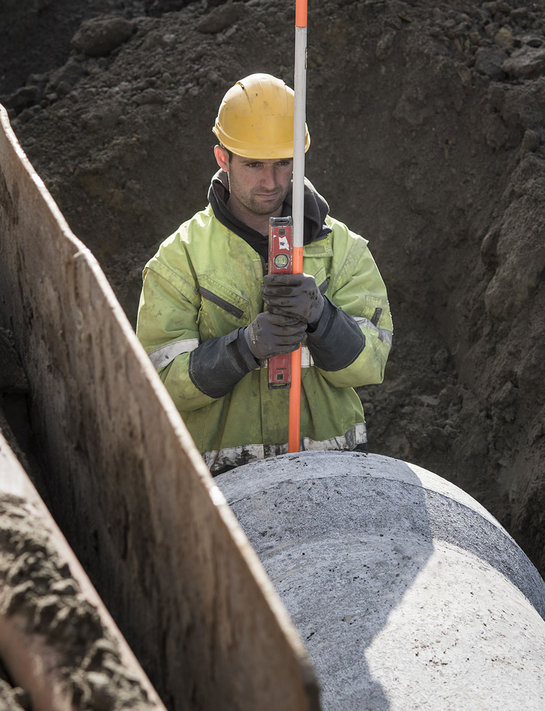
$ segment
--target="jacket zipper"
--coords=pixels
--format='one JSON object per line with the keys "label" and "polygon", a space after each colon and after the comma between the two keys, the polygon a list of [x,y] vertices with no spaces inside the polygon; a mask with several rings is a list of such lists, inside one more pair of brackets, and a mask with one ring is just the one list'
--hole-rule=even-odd
{"label": "jacket zipper", "polygon": [[242,310],[215,294],[211,291],[201,286],[200,285],[199,290],[202,297],[217,305],[218,306],[237,318],[241,319],[244,314]]}

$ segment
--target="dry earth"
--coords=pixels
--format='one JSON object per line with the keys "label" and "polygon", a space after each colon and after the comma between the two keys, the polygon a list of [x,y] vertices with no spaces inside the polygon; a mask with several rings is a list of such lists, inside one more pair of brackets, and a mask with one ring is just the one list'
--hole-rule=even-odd
{"label": "dry earth", "polygon": [[[64,562],[52,545],[49,530],[37,530],[33,507],[23,499],[3,494],[0,498],[0,613],[6,620],[20,620],[29,639],[40,639],[44,653],[44,669],[50,664],[58,678],[63,680],[66,690],[66,698],[75,711],[121,711],[150,708],[146,693],[137,680],[128,674],[115,641],[108,633],[96,608],[84,597],[77,582],[71,575],[68,564]],[[30,711],[34,708],[29,693],[22,688],[13,686],[9,675],[0,663],[0,711]],[[45,651],[49,654],[45,663]]]}
{"label": "dry earth", "polygon": [[[545,449],[545,316],[545,3],[402,0],[324,0],[309,3],[308,112],[312,142],[306,173],[328,200],[333,214],[367,237],[388,286],[395,324],[395,343],[384,385],[361,390],[368,417],[372,450],[419,464],[462,486],[495,514],[544,573]],[[134,324],[142,267],[164,237],[204,204],[213,165],[211,128],[221,96],[236,79],[256,71],[268,71],[293,83],[293,3],[283,0],[177,2],[141,1],[0,0],[0,100],[8,109],[18,138],[76,234],[92,249]]]}

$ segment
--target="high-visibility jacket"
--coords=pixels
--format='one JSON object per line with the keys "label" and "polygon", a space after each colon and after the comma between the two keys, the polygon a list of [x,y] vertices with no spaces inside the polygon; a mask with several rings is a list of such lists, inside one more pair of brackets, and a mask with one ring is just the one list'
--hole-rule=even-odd
{"label": "high-visibility jacket", "polygon": [[[158,371],[198,448],[213,473],[254,460],[287,452],[289,388],[269,389],[266,364],[257,363],[225,394],[219,397],[209,395],[196,385],[191,373],[191,352],[211,339],[237,332],[249,324],[264,308],[261,292],[263,261],[259,254],[243,239],[216,218],[209,204],[166,239],[144,269],[143,285],[137,321],[137,334]],[[303,347],[301,387],[301,449],[353,449],[367,440],[363,408],[355,387],[382,382],[392,339],[392,320],[385,286],[365,239],[349,230],[344,224],[327,215],[325,222],[330,231],[327,236],[304,246],[303,271],[313,276],[331,303],[355,319],[363,335],[361,352],[348,366],[335,370],[326,370],[314,364],[308,348]],[[342,352],[343,342],[328,344]]]}

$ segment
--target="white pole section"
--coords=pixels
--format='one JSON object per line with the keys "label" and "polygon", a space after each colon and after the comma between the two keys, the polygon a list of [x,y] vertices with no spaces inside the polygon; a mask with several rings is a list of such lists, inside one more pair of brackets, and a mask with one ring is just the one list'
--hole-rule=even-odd
{"label": "white pole section", "polygon": [[[305,133],[306,79],[307,15],[307,0],[296,0],[295,25],[294,122],[293,185],[292,203],[293,215],[293,273],[301,273],[303,268],[304,208]],[[298,452],[300,448],[301,374],[301,346],[291,354],[291,380],[289,402],[289,419],[288,452]]]}
{"label": "white pole section", "polygon": [[[293,199],[294,248],[303,248],[304,202],[305,141],[306,97],[306,64],[307,42],[307,0],[296,0],[295,45],[294,88],[295,95],[294,104],[294,146],[293,169]],[[302,263],[300,269],[296,271],[302,271]]]}

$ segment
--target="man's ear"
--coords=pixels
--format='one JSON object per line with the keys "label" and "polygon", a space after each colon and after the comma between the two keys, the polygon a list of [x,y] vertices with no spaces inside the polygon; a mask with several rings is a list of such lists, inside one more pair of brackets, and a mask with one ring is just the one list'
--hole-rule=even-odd
{"label": "man's ear", "polygon": [[227,151],[220,145],[216,145],[214,148],[214,154],[218,165],[225,173],[229,172],[229,155]]}

